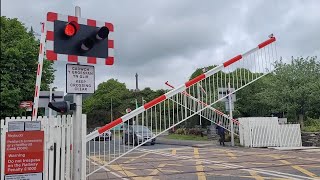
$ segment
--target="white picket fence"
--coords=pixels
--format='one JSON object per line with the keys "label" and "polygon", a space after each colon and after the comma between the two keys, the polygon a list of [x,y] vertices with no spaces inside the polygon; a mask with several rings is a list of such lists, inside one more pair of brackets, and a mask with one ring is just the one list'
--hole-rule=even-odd
{"label": "white picket fence", "polygon": [[242,127],[239,130],[240,144],[247,147],[301,147],[302,145],[301,137],[300,124],[279,124],[277,117],[254,117],[250,118],[240,118],[238,119]]}
{"label": "white picket fence", "polygon": [[[49,117],[38,117],[38,121],[41,121],[41,128],[44,132],[44,163],[43,180],[67,180],[71,179],[72,171],[72,141],[73,129],[72,125],[73,117],[70,115],[56,116],[48,118]],[[1,144],[1,172],[0,179],[4,180],[4,170],[5,152],[5,148],[6,132],[8,132],[8,123],[14,121],[31,121],[31,117],[13,117],[9,118],[1,119]],[[86,123],[83,123],[83,132],[85,137],[86,131]],[[86,122],[86,115],[82,115],[82,121]],[[85,157],[85,143],[83,145],[84,148],[82,153],[84,154],[82,157]],[[85,172],[85,167],[83,167],[83,172]],[[85,162],[85,158],[81,161]],[[86,177],[84,173],[82,177]]]}

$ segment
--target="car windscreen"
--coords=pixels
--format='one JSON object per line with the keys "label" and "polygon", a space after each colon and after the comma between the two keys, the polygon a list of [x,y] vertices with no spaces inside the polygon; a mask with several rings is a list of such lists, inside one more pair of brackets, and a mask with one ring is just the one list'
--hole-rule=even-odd
{"label": "car windscreen", "polygon": [[143,126],[133,126],[134,131],[140,133],[151,133],[151,132],[147,127]]}

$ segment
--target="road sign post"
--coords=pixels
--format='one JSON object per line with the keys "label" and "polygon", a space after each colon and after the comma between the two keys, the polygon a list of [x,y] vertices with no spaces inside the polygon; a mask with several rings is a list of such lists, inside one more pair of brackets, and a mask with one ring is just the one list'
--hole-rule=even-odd
{"label": "road sign post", "polygon": [[229,118],[230,123],[231,135],[231,146],[234,146],[234,135],[233,120],[232,122],[233,116],[232,112],[233,110],[233,106],[232,108],[233,103],[231,97],[232,99],[232,95],[231,91],[230,82],[228,83],[228,87],[229,93],[230,93],[228,97],[230,98],[228,98],[229,104],[229,112],[230,120]]}
{"label": "road sign post", "polygon": [[[81,164],[86,162],[82,162],[82,156],[81,158],[82,152],[82,132],[82,94],[74,94],[74,103],[76,103],[76,109],[74,113],[73,126],[73,156],[74,154],[73,161],[73,171],[72,176],[74,180],[79,179],[79,180],[85,178],[80,176],[83,174],[81,172]],[[75,16],[77,17],[81,17],[81,10],[79,6],[75,6]]]}

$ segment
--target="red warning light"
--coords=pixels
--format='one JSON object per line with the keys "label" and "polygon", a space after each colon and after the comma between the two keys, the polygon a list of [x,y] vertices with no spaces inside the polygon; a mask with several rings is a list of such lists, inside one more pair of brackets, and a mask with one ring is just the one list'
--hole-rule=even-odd
{"label": "red warning light", "polygon": [[70,37],[74,36],[78,30],[79,28],[79,24],[77,22],[73,21],[69,22],[65,27],[64,31],[65,35],[66,35]]}

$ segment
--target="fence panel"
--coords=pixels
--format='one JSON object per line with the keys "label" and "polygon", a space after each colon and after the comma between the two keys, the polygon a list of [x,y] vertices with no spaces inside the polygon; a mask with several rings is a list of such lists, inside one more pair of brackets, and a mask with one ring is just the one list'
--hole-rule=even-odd
{"label": "fence panel", "polygon": [[[72,160],[71,156],[72,152],[72,123],[73,117],[69,115],[68,116],[62,115],[64,116],[54,116],[49,118],[40,116],[36,119],[41,122],[41,130],[44,131],[44,160],[43,179],[46,180],[71,180],[71,164]],[[0,179],[4,180],[5,147],[6,142],[6,132],[8,132],[8,123],[14,121],[31,121],[31,117],[8,117],[0,121],[1,135],[1,142],[0,146],[1,148]],[[83,115],[83,121],[87,122],[86,121],[86,117],[87,116]]]}
{"label": "fence panel", "polygon": [[301,137],[300,124],[278,124],[278,117],[252,117],[250,118],[240,118],[238,119],[241,125],[239,129],[240,144],[249,147],[298,147],[302,146]]}

